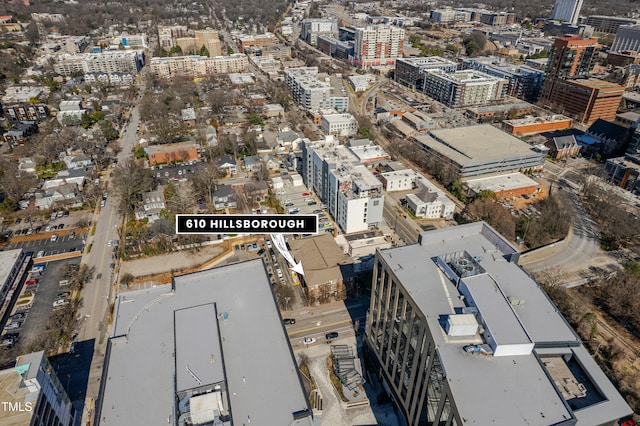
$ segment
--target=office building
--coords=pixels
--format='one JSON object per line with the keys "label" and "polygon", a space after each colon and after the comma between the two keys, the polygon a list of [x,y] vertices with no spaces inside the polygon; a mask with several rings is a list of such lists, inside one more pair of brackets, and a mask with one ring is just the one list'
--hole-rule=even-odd
{"label": "office building", "polygon": [[430,155],[451,165],[458,173],[461,178],[491,174],[527,170],[538,170],[543,168],[545,157],[545,153],[538,150],[527,143],[488,124],[456,128],[433,130],[414,138],[415,142]]}
{"label": "office building", "polygon": [[395,66],[395,81],[401,84],[420,91],[424,91],[424,83],[425,71],[434,69],[438,69],[448,73],[453,73],[457,71],[457,63],[441,57],[435,56],[431,57],[397,58]]}
{"label": "office building", "polygon": [[104,73],[108,74],[117,73],[128,73],[135,74],[141,70],[145,63],[145,55],[143,50],[120,50],[118,51],[110,51],[98,53],[80,54],[74,55],[66,54],[60,55],[53,67],[57,74],[68,76],[78,72],[87,73]]}
{"label": "office building", "polygon": [[301,239],[289,240],[290,252],[296,262],[302,262],[305,274],[299,277],[303,281],[307,291],[307,298],[313,304],[325,303],[334,300],[342,300],[351,295],[355,294],[355,274],[353,268],[353,259],[349,256],[345,255],[331,234],[326,233]]}
{"label": "office building", "polygon": [[450,74],[438,69],[425,71],[424,93],[438,101],[443,103],[450,108],[457,108],[475,105],[483,105],[504,99],[508,84],[508,80],[494,77],[478,71],[470,70],[458,71]]}
{"label": "office building", "polygon": [[591,124],[599,119],[613,121],[626,87],[610,82],[593,78],[582,80],[558,80],[555,84],[550,97],[544,103],[556,111],[584,124]]}
{"label": "office building", "polygon": [[640,52],[640,25],[621,25],[618,30],[611,48],[612,52]]}
{"label": "office building", "polygon": [[586,24],[593,27],[594,31],[604,33],[616,34],[620,26],[625,25],[634,25],[638,23],[638,20],[633,18],[627,18],[612,16],[593,15],[587,18]]}
{"label": "office building", "polygon": [[338,37],[338,23],[336,18],[309,18],[302,20],[300,38],[309,44],[317,47],[317,42],[318,36],[323,36]]}
{"label": "office building", "polygon": [[317,40],[317,48],[322,52],[332,57],[346,61],[353,56],[354,48],[353,43],[342,41],[336,38],[324,35],[318,35]]}
{"label": "office building", "polygon": [[480,22],[486,25],[494,26],[498,26],[511,24],[515,23],[515,14],[511,13],[499,12],[487,12],[481,14],[480,18]]}
{"label": "office building", "polygon": [[286,68],[284,74],[284,81],[291,92],[294,99],[299,105],[310,111],[316,111],[334,109],[339,112],[343,112],[348,110],[348,96],[336,93],[336,90],[332,88],[329,77],[325,75],[319,75],[317,67],[299,67],[297,68]]}
{"label": "office building", "polygon": [[636,195],[640,195],[640,157],[637,155],[625,155],[624,157],[612,158],[607,160],[605,164],[605,170],[611,178],[612,182]]}
{"label": "office building", "polygon": [[404,52],[405,30],[401,28],[388,25],[379,24],[365,27],[355,28],[354,53],[351,62],[355,65],[359,67],[394,65],[397,58],[401,58]]}
{"label": "office building", "polygon": [[365,355],[375,364],[384,389],[390,394],[409,425],[591,425],[614,424],[619,419],[633,412],[584,347],[582,342],[543,291],[517,264],[520,253],[512,244],[483,221],[420,234],[417,244],[377,251],[372,285],[370,308],[365,327]]}
{"label": "office building", "polygon": [[0,412],[0,425],[59,426],[69,426],[79,424],[81,415],[75,409],[66,391],[44,352],[40,351],[17,357],[15,366],[4,370],[0,370],[0,391],[2,395],[2,408]]}
{"label": "office building", "polygon": [[180,425],[191,424],[240,425],[244,424],[313,425],[314,421],[283,323],[274,298],[264,263],[260,258],[172,278],[172,284],[119,294],[115,305],[113,331],[108,341],[96,417],[98,425]]}
{"label": "office building", "polygon": [[541,91],[540,100],[544,105],[583,123],[590,124],[599,118],[607,120],[613,120],[624,89],[623,86],[605,81],[589,78],[598,59],[598,53],[601,48],[596,39],[589,39],[576,36],[566,36],[555,39],[546,68],[546,77]]}
{"label": "office building", "polygon": [[447,23],[468,22],[472,20],[472,13],[468,11],[456,9],[446,8],[441,9],[434,9],[430,11],[430,20],[437,23]]}
{"label": "office building", "polygon": [[567,22],[573,25],[577,24],[579,16],[580,11],[582,6],[583,0],[556,0],[553,10],[552,9],[551,19],[556,20]]}

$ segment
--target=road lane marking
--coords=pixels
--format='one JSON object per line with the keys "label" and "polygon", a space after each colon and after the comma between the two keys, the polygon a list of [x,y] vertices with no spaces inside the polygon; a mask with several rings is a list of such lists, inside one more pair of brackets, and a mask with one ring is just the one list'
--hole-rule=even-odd
{"label": "road lane marking", "polygon": [[[292,336],[305,333],[312,331],[316,331],[317,333],[318,327],[319,326],[314,326],[314,327],[301,330],[294,331],[289,333],[288,332],[289,336]],[[323,325],[322,328],[331,327],[342,324],[350,324],[351,320],[349,318],[348,320],[344,320],[336,322]]]}

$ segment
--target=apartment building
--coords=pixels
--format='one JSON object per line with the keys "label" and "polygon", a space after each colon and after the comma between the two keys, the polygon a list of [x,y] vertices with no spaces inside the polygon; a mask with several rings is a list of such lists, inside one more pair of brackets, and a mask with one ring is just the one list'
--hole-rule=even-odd
{"label": "apartment building", "polygon": [[110,51],[99,53],[79,54],[75,55],[65,54],[59,56],[54,66],[54,70],[57,74],[68,76],[78,72],[86,73],[101,72],[109,74],[118,72],[135,74],[141,70],[145,63],[145,55],[143,50],[129,50],[127,51]]}
{"label": "apartment building", "polygon": [[284,74],[284,81],[291,92],[295,101],[304,108],[310,111],[316,111],[333,109],[339,112],[343,112],[348,110],[348,96],[342,94],[336,94],[329,81],[329,77],[324,77],[324,80],[319,80],[318,67],[300,67],[296,68],[286,68]]}
{"label": "apartment building", "polygon": [[456,62],[437,56],[431,57],[397,58],[395,66],[395,81],[401,84],[420,91],[424,91],[424,84],[425,72],[428,70],[438,69],[448,73],[455,73],[458,66]]}
{"label": "apartment building", "polygon": [[360,67],[394,65],[397,58],[401,58],[404,52],[405,30],[401,28],[388,25],[379,24],[365,27],[355,28],[354,52],[351,62],[355,65]]}
{"label": "apartment building", "polygon": [[318,36],[325,36],[338,37],[338,23],[336,18],[309,18],[302,20],[300,38],[309,44],[317,47],[317,42]]}
{"label": "apartment building", "polygon": [[487,74],[472,70],[457,71],[450,74],[438,69],[425,71],[424,93],[451,108],[456,108],[475,105],[485,105],[493,102],[502,100],[506,93],[508,85],[508,81],[504,79],[491,76]]}
{"label": "apartment building", "polygon": [[447,8],[442,8],[440,9],[434,9],[430,11],[430,18],[433,22],[440,23],[468,22],[472,20],[472,16],[471,12],[464,10],[455,9]]}
{"label": "apartment building", "polygon": [[314,191],[327,206],[329,212],[336,220],[341,229],[346,233],[358,232],[378,225],[382,220],[384,197],[381,183],[366,166],[362,165],[356,155],[343,145],[339,145],[337,139],[328,136],[324,141],[315,141],[303,140],[302,145],[303,169],[303,180],[306,186]]}
{"label": "apartment building", "polygon": [[244,52],[244,49],[249,47],[258,48],[265,46],[270,46],[278,44],[278,40],[273,33],[266,33],[265,34],[253,35],[242,35],[237,38],[237,44],[241,52]]}
{"label": "apartment building", "polygon": [[595,362],[576,334],[544,292],[517,264],[520,253],[509,241],[483,221],[420,234],[417,244],[378,251],[376,255],[369,312],[365,327],[365,354],[374,365],[385,390],[396,404],[408,425],[560,425],[564,426],[613,424],[633,411]]}
{"label": "apartment building", "polygon": [[158,45],[164,49],[168,50],[175,46],[176,46],[175,41],[178,38],[184,37],[188,37],[189,33],[187,27],[182,25],[174,25],[168,26],[158,25]]}
{"label": "apartment building", "polygon": [[209,58],[210,57],[222,56],[220,41],[218,37],[218,32],[213,30],[207,29],[209,30],[196,30],[193,37],[181,37],[175,38],[175,45],[180,47],[182,54],[186,56],[191,55],[199,55],[201,50],[203,47],[207,50]]}
{"label": "apartment building", "polygon": [[155,57],[151,58],[149,66],[152,74],[162,78],[169,79],[179,76],[187,76],[191,77],[202,76],[213,74],[219,74],[240,73],[245,72],[249,69],[249,65],[247,56],[243,54],[234,54],[229,56],[210,57],[193,55],[189,56],[165,57]]}
{"label": "apartment building", "polygon": [[348,113],[341,114],[330,114],[322,115],[321,127],[323,132],[327,135],[350,136],[355,136],[358,129],[358,123],[354,116]]}
{"label": "apartment building", "polygon": [[533,102],[537,101],[545,76],[544,71],[535,69],[525,65],[515,65],[506,63],[503,58],[491,57],[485,57],[481,58],[471,58],[462,60],[464,69],[473,69],[482,72],[491,76],[507,80],[508,84],[506,93],[507,95]]}

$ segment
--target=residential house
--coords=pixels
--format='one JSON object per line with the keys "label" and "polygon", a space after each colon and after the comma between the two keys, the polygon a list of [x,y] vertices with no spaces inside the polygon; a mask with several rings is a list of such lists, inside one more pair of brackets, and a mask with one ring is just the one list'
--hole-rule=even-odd
{"label": "residential house", "polygon": [[554,137],[545,144],[549,149],[549,156],[556,159],[564,158],[577,155],[580,151],[582,147],[578,144],[576,140],[574,135],[568,135],[562,136]]}
{"label": "residential house", "polygon": [[256,182],[249,182],[244,185],[244,189],[247,200],[250,203],[259,203],[266,199],[268,195],[269,191],[268,184],[264,181],[260,181]]}
{"label": "residential house", "polygon": [[218,142],[217,137],[217,131],[215,127],[211,125],[208,125],[205,130],[205,134],[206,142],[209,147],[212,147],[217,146]]}
{"label": "residential house", "polygon": [[191,107],[190,108],[186,108],[181,110],[181,114],[182,122],[188,127],[194,127],[196,123],[196,116],[195,109]]}
{"label": "residential house", "polygon": [[144,193],[143,198],[142,209],[137,211],[136,212],[136,219],[141,220],[147,218],[150,224],[152,223],[160,218],[160,214],[161,210],[166,209],[164,195],[162,190],[157,190]]}
{"label": "residential house", "polygon": [[4,141],[8,143],[10,147],[14,147],[18,145],[24,145],[26,142],[29,136],[37,132],[38,131],[38,127],[35,121],[27,121],[13,124],[11,128],[3,134]]}
{"label": "residential house", "polygon": [[296,151],[299,150],[300,144],[304,136],[301,135],[291,130],[285,130],[279,131],[276,135],[276,142],[280,148],[285,149]]}
{"label": "residential house", "polygon": [[233,188],[229,185],[219,185],[213,193],[214,208],[217,210],[221,210],[227,208],[237,208],[237,196]]}
{"label": "residential house", "polygon": [[82,190],[84,182],[90,172],[82,168],[78,169],[72,169],[62,170],[57,173],[56,177],[45,181],[42,186],[42,189],[47,190],[52,188],[56,188],[68,184],[73,184],[77,185],[78,189]]}
{"label": "residential house", "polygon": [[81,100],[66,100],[60,102],[59,109],[56,116],[57,120],[60,124],[67,125],[79,125],[81,122],[81,117],[87,110],[83,108]]}
{"label": "residential house", "polygon": [[70,183],[61,185],[54,188],[50,188],[35,194],[35,204],[38,209],[48,209],[57,204],[68,204],[77,205],[76,197],[78,194],[78,186],[74,183]]}
{"label": "residential house", "polygon": [[232,156],[226,155],[222,155],[218,161],[218,169],[223,172],[228,176],[232,176],[237,174],[237,164],[235,160]]}
{"label": "residential house", "polygon": [[36,169],[36,164],[34,160],[30,157],[24,157],[19,159],[18,164],[18,170],[22,172],[31,173],[35,173]]}
{"label": "residential house", "polygon": [[91,157],[87,155],[82,153],[77,155],[66,155],[63,153],[60,155],[63,157],[62,159],[65,163],[68,169],[82,169],[91,165],[93,161]]}
{"label": "residential house", "polygon": [[245,171],[250,172],[257,172],[261,170],[262,166],[262,158],[258,155],[254,155],[252,156],[245,156],[242,160],[242,167]]}

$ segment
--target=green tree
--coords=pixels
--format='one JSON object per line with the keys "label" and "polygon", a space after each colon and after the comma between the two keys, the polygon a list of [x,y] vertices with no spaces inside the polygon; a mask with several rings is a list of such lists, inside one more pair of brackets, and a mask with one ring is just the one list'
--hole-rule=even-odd
{"label": "green tree", "polygon": [[208,50],[204,44],[200,49],[198,53],[199,56],[204,56],[209,57],[210,55],[209,51]]}
{"label": "green tree", "polygon": [[249,118],[249,123],[252,125],[258,125],[262,126],[264,124],[264,120],[257,114],[253,113]]}
{"label": "green tree", "polygon": [[181,48],[179,47],[181,46],[173,46],[169,51],[168,56],[181,56],[183,53]]}
{"label": "green tree", "polygon": [[146,153],[145,148],[138,144],[135,149],[134,153],[134,157],[137,159],[144,158],[146,157]]}

